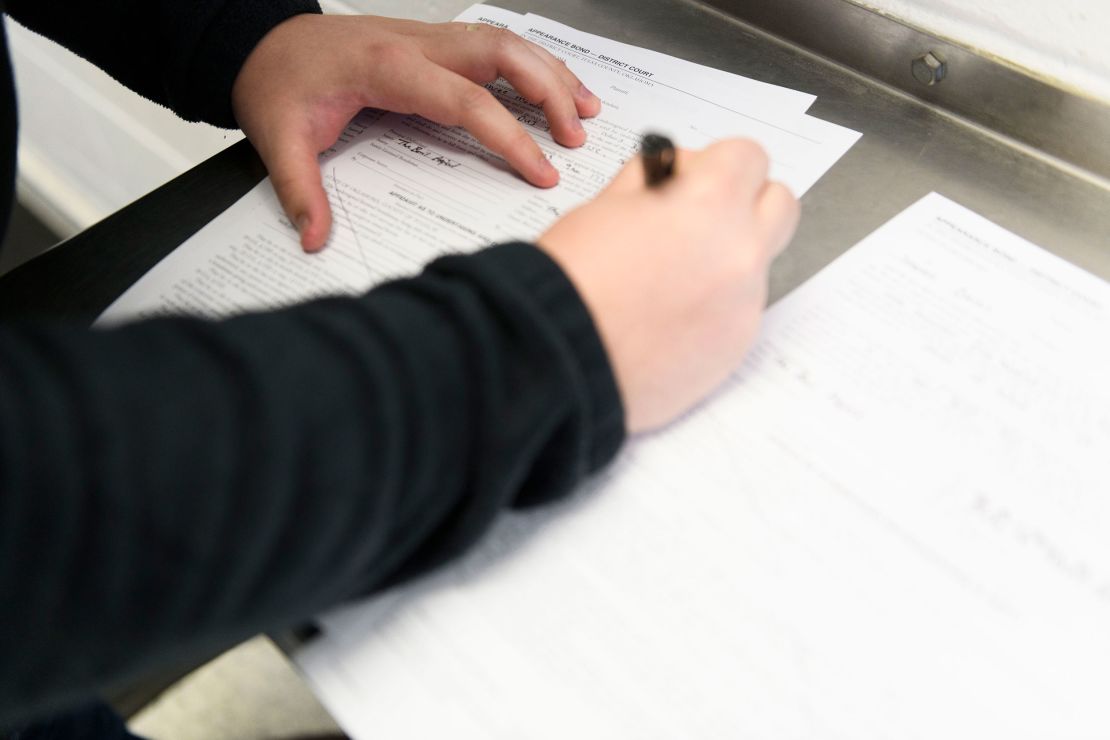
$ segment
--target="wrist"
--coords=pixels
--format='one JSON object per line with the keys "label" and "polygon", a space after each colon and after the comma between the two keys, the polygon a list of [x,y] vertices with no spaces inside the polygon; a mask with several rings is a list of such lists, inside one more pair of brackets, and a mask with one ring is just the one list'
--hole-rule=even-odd
{"label": "wrist", "polygon": [[295,43],[299,32],[298,26],[307,20],[320,15],[321,11],[315,0],[280,0],[262,4],[264,8],[259,18],[253,12],[251,21],[247,22],[239,34],[241,40],[234,49],[224,49],[223,53],[227,56],[227,68],[233,71],[228,89],[232,126],[241,126],[241,115],[246,106],[252,91],[265,76],[276,73],[275,62],[280,62],[285,55],[284,49]]}

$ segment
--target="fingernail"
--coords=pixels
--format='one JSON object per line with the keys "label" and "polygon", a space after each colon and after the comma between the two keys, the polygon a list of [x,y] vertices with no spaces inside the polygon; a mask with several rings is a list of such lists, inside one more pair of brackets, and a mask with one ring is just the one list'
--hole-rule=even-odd
{"label": "fingernail", "polygon": [[584,128],[581,121],[578,117],[574,117],[571,122],[571,127],[573,131],[578,132],[583,132]]}
{"label": "fingernail", "polygon": [[597,99],[597,96],[588,89],[584,84],[580,84],[580,86],[576,94],[579,98],[587,100],[592,99]]}
{"label": "fingernail", "polygon": [[303,236],[310,224],[310,219],[308,214],[301,214],[295,218],[295,225],[300,235]]}

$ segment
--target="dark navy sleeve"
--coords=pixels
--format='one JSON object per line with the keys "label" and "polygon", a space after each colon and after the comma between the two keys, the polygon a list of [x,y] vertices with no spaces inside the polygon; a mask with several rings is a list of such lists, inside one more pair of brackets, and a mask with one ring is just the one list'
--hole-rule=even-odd
{"label": "dark navy sleeve", "polygon": [[511,243],[470,255],[440,258],[415,277],[386,284],[359,298],[329,299],[276,312],[214,322],[185,318],[156,319],[102,332],[55,325],[4,326],[0,335],[0,727],[64,708],[98,690],[158,666],[223,647],[257,633],[294,624],[340,602],[418,575],[463,551],[481,535],[502,509],[557,499],[612,458],[624,437],[624,412],[609,362],[588,310],[563,272],[539,248]]}
{"label": "dark navy sleeve", "polygon": [[203,121],[222,127],[237,128],[231,105],[231,88],[244,61],[264,35],[279,23],[297,14],[321,12],[316,0],[102,0],[91,2],[86,0],[6,0],[6,12],[22,24],[82,56],[140,94],[175,111],[188,121]]}

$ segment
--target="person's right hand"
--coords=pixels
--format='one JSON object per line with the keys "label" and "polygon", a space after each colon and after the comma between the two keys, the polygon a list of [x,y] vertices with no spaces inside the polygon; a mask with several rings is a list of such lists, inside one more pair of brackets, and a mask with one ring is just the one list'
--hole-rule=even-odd
{"label": "person's right hand", "polygon": [[766,299],[769,266],[793,236],[799,214],[798,202],[783,185],[767,180],[768,160],[761,147],[749,141],[732,140],[716,144],[700,152],[679,152],[675,177],[656,189],[645,188],[642,162],[638,157],[593,201],[565,216],[540,238],[539,245],[557,261],[575,285],[593,317],[610,358],[625,407],[627,430],[635,433],[664,425],[710,393],[739,363],[753,343]]}

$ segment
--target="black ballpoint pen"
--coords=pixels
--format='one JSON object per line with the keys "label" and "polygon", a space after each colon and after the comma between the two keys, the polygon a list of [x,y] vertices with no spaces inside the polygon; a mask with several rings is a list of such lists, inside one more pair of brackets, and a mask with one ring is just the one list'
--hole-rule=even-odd
{"label": "black ballpoint pen", "polygon": [[672,176],[674,172],[675,156],[675,147],[671,140],[664,136],[650,133],[643,136],[641,142],[641,153],[645,174],[646,185],[650,188],[660,185]]}

